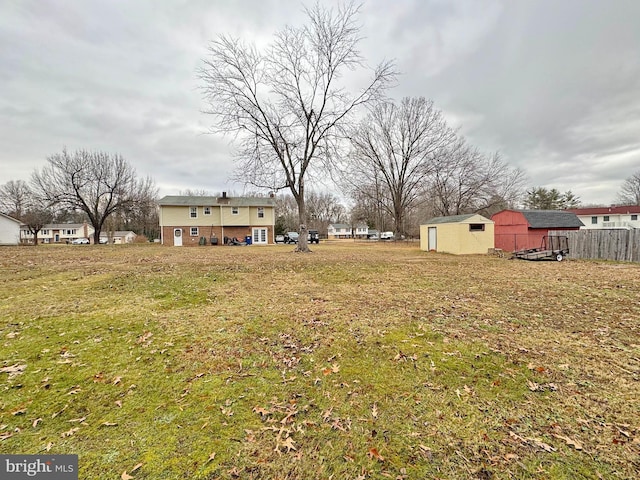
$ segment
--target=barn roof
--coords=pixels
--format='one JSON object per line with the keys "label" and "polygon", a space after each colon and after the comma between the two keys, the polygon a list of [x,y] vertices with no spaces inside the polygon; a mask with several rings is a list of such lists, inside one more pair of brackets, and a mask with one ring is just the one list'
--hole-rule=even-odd
{"label": "barn roof", "polygon": [[574,213],[565,211],[553,210],[521,210],[521,212],[529,224],[530,228],[577,228],[584,225]]}
{"label": "barn roof", "polygon": [[465,214],[461,215],[448,216],[440,217],[436,217],[429,220],[424,224],[434,224],[457,223],[464,223],[469,220],[473,218],[475,223],[492,223],[492,221],[480,215],[476,214]]}

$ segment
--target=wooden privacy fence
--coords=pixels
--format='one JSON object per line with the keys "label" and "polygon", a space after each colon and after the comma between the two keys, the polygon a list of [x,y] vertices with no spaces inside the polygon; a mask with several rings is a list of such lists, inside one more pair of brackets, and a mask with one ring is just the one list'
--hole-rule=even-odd
{"label": "wooden privacy fence", "polygon": [[550,231],[548,235],[563,235],[568,237],[569,249],[569,257],[573,258],[590,259],[602,259],[624,261],[640,262],[640,229],[608,229],[604,230],[596,229],[587,229],[575,231]]}

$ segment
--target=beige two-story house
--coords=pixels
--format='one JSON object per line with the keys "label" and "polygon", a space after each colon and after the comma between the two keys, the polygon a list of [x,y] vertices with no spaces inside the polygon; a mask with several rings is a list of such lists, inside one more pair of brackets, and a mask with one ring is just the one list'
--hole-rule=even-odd
{"label": "beige two-story house", "polygon": [[246,242],[255,245],[274,244],[274,226],[275,222],[274,199],[267,197],[229,197],[224,191],[220,197],[198,196],[165,196],[159,202],[160,209],[159,218],[162,245],[173,246],[222,245],[231,241]]}

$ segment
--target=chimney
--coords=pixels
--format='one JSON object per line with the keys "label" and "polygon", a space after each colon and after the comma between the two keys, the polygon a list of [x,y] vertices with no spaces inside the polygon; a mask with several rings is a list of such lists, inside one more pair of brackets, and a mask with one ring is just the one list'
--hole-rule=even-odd
{"label": "chimney", "polygon": [[222,198],[225,199],[227,198],[227,192],[223,191],[222,194]]}

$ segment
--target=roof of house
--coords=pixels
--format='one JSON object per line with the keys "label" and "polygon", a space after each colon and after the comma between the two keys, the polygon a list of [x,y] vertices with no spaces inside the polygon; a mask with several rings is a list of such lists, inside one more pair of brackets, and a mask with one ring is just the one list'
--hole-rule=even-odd
{"label": "roof of house", "polygon": [[122,237],[126,236],[130,234],[137,236],[134,231],[116,231],[112,232],[101,231],[101,237],[107,237],[108,235],[112,233],[113,237]]}
{"label": "roof of house", "polygon": [[21,224],[20,220],[18,220],[8,215],[4,214],[0,212],[0,216],[1,216],[16,223]]}
{"label": "roof of house", "polygon": [[[59,224],[44,224],[43,229],[57,230],[68,229],[80,229],[84,227],[86,225],[83,223],[63,223]],[[93,227],[91,225],[87,224],[88,228],[92,229]]]}
{"label": "roof of house", "polygon": [[531,228],[575,228],[585,226],[576,215],[577,214],[571,212],[558,210],[520,210]]}
{"label": "roof of house", "polygon": [[334,228],[335,229],[351,229],[351,225],[338,223],[333,223],[335,224],[330,224],[329,226]]}
{"label": "roof of house", "polygon": [[621,206],[599,207],[587,208],[573,209],[565,210],[578,215],[594,215],[627,214],[640,214],[640,206],[630,205],[632,206]]}
{"label": "roof of house", "polygon": [[429,220],[424,224],[435,224],[458,223],[465,223],[474,217],[474,223],[493,223],[492,220],[486,218],[480,215],[476,214],[465,214],[461,215],[448,216],[440,217],[436,217]]}
{"label": "roof of house", "polygon": [[205,206],[222,205],[246,207],[255,206],[274,206],[274,199],[269,197],[225,197],[203,196],[166,196],[158,201],[160,206]]}

